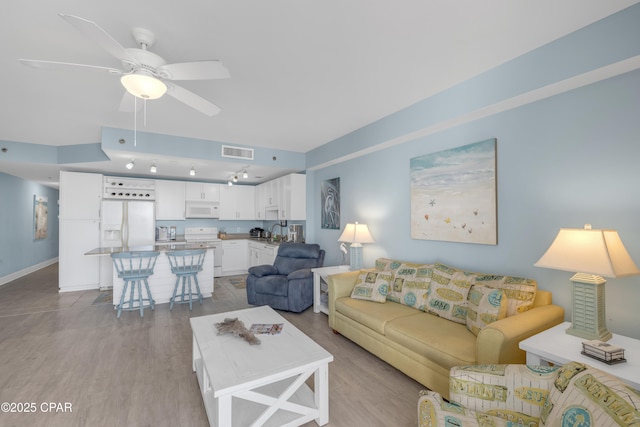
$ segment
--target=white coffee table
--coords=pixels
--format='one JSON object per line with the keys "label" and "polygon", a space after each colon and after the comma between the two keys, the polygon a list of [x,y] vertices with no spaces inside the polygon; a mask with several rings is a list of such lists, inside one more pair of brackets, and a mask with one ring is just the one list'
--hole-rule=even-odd
{"label": "white coffee table", "polygon": [[[329,416],[328,399],[328,365],[334,357],[268,306],[253,308],[200,317],[190,318],[193,335],[193,369],[197,376],[210,425],[219,427],[236,426],[298,426],[313,420],[320,426],[327,424]],[[216,323],[222,322],[226,318],[237,318],[248,328],[255,323],[283,323],[283,331],[277,335],[257,335],[262,344],[251,345],[242,339],[231,334],[217,335]],[[313,375],[313,391],[304,382]]]}
{"label": "white coffee table", "polygon": [[571,322],[565,322],[532,336],[520,342],[519,347],[526,352],[526,363],[530,365],[538,365],[552,363],[558,365],[562,365],[571,361],[576,361],[590,365],[619,378],[634,388],[640,391],[640,340],[635,339],[615,334],[608,342],[619,346],[625,349],[625,357],[628,362],[611,365],[581,354],[583,338],[567,334],[566,330],[571,326]]}

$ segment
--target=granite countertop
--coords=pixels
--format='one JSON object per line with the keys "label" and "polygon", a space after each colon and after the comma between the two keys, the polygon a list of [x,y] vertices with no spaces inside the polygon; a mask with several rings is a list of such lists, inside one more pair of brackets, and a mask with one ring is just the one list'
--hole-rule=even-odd
{"label": "granite countertop", "polygon": [[140,246],[122,247],[101,247],[93,249],[85,253],[85,255],[109,255],[114,253],[129,252],[163,252],[177,250],[211,249],[214,249],[214,244],[202,243],[182,243],[180,244],[161,244]]}

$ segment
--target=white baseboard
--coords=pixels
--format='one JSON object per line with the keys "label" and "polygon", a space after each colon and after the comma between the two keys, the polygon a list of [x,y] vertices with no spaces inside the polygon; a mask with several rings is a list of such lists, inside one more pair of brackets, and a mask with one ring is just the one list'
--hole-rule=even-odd
{"label": "white baseboard", "polygon": [[51,259],[31,266],[2,277],[0,277],[0,286],[4,285],[12,281],[41,269],[58,262],[58,257],[56,257]]}

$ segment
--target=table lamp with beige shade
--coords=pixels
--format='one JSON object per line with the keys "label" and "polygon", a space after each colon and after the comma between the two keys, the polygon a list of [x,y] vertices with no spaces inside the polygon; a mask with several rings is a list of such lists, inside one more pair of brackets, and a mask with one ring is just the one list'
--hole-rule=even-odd
{"label": "table lamp with beige shade", "polygon": [[354,223],[348,223],[338,240],[340,242],[350,243],[350,268],[352,271],[361,269],[363,265],[363,243],[374,243],[375,241],[371,235],[366,224],[360,224],[356,222]]}
{"label": "table lamp with beige shade", "polygon": [[639,270],[625,248],[616,230],[602,230],[592,229],[590,224],[586,224],[584,229],[561,229],[552,244],[541,258],[536,262],[534,266],[566,271],[577,272],[571,279],[573,283],[572,324],[566,333],[590,340],[608,341],[612,335],[606,326],[605,303],[605,287],[606,281],[602,276],[612,278],[631,276],[640,274]]}

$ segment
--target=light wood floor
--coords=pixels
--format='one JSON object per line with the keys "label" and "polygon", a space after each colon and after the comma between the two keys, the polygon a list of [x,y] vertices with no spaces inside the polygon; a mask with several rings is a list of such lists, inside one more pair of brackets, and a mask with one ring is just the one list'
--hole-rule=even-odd
{"label": "light wood floor", "polygon": [[[191,368],[191,334],[188,318],[249,307],[244,290],[230,286],[217,286],[213,298],[206,299],[203,305],[196,304],[191,313],[186,305],[176,305],[171,313],[167,304],[158,305],[155,311],[145,310],[144,319],[136,312],[124,312],[118,320],[111,304],[92,305],[99,294],[98,290],[58,294],[58,265],[55,264],[0,287],[0,402],[35,403],[37,413],[0,413],[0,426],[204,426],[208,424],[196,377]],[[422,386],[345,338],[331,333],[325,314],[315,314],[311,308],[300,314],[280,313],[335,356],[330,366],[330,427],[377,426],[417,426],[417,395]],[[43,412],[42,408],[49,409],[48,402],[70,404],[72,412]]]}

